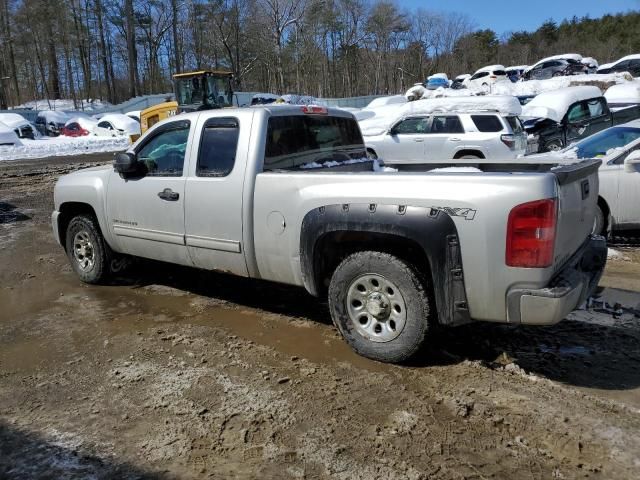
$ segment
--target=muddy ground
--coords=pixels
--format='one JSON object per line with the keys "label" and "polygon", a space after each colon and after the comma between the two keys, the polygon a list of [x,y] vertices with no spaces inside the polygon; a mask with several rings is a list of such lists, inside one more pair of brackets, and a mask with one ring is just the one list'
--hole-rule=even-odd
{"label": "muddy ground", "polygon": [[109,286],[83,286],[72,273],[62,249],[54,243],[49,224],[54,181],[60,174],[109,159],[103,155],[0,163],[0,478],[57,478],[376,479],[640,479],[640,317],[640,252],[620,245],[603,278],[602,300],[553,327],[525,328],[480,324],[434,333],[430,349],[408,366],[383,365],[358,357],[342,342],[331,325],[325,301],[315,300],[299,289],[143,261]]}

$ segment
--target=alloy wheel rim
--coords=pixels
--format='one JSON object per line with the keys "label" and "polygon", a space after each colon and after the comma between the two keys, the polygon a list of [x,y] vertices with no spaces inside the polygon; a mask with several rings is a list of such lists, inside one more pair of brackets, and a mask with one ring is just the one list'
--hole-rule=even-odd
{"label": "alloy wheel rim", "polygon": [[81,230],[74,236],[73,249],[74,258],[79,268],[85,272],[90,270],[93,268],[95,261],[95,253],[92,241],[88,232],[84,230]]}
{"label": "alloy wheel rim", "polygon": [[362,275],[354,279],[349,286],[346,298],[348,315],[355,330],[366,339],[379,343],[388,342],[398,337],[406,325],[406,303],[402,294],[397,285],[381,275],[371,273]]}

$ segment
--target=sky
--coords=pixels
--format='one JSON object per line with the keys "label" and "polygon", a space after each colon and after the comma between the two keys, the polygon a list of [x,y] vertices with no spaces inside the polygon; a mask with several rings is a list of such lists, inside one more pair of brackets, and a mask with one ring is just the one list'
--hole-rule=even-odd
{"label": "sky", "polygon": [[467,14],[480,29],[490,28],[497,32],[498,36],[506,32],[525,30],[530,31],[536,29],[545,21],[552,17],[558,23],[565,18],[571,18],[575,15],[579,17],[588,15],[592,18],[596,18],[608,13],[619,13],[634,9],[640,10],[640,0],[457,0],[453,1],[449,0],[426,1],[422,0],[398,0],[398,4],[411,10],[422,8],[433,10],[461,12]]}

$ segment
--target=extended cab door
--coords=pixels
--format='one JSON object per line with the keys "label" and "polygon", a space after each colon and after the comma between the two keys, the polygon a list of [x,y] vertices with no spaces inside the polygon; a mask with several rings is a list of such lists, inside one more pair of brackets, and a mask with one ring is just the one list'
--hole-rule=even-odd
{"label": "extended cab door", "polygon": [[193,161],[187,178],[185,212],[186,245],[194,265],[201,268],[224,271],[244,276],[248,275],[242,240],[243,226],[243,188],[253,114],[253,110],[249,109],[247,111],[225,116],[222,110],[220,116],[201,115],[196,128],[195,141],[192,151]]}
{"label": "extended cab door", "polygon": [[184,232],[185,168],[188,163],[185,158],[190,138],[190,120],[182,120],[168,123],[157,129],[143,140],[135,149],[136,159],[141,163],[141,170],[135,174],[124,176],[113,171],[109,180],[106,205],[108,221],[120,252],[138,256],[187,265],[191,264],[185,245]]}
{"label": "extended cab door", "polygon": [[424,143],[428,133],[428,117],[424,116],[405,118],[395,125],[385,137],[384,144],[385,162],[390,163],[403,163],[422,162],[424,159]]}

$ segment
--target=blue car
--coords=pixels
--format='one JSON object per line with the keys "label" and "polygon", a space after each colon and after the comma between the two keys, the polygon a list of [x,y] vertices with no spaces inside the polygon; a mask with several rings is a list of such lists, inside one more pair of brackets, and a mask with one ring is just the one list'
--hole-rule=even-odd
{"label": "blue car", "polygon": [[445,88],[449,88],[449,82],[447,79],[440,77],[433,77],[429,79],[428,79],[426,83],[426,88],[429,90],[435,90],[441,87]]}

